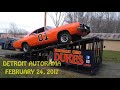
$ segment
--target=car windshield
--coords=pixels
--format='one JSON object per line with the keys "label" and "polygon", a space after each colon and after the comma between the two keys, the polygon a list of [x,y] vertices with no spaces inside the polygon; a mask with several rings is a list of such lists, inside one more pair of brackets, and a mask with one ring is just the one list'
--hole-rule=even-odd
{"label": "car windshield", "polygon": [[47,26],[46,25],[45,30],[50,30],[56,28],[51,26]]}

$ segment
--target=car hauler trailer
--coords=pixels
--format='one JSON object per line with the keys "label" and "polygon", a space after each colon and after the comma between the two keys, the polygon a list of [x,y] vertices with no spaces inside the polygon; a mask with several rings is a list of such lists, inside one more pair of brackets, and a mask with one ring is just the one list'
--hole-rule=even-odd
{"label": "car hauler trailer", "polygon": [[42,49],[34,50],[28,53],[24,53],[16,54],[6,55],[7,58],[11,58],[15,59],[15,58],[17,59],[26,60],[30,61],[28,60],[46,61],[50,61],[48,60],[56,61],[60,61],[62,65],[61,67],[63,68],[63,67],[71,70],[72,69],[79,72],[85,72],[83,71],[90,73],[90,74],[94,74],[97,69],[99,69],[99,67],[102,63],[103,44],[103,39],[97,38],[98,37],[94,37],[90,38],[87,38],[76,41],[71,43],[63,44],[59,44],[47,47]]}

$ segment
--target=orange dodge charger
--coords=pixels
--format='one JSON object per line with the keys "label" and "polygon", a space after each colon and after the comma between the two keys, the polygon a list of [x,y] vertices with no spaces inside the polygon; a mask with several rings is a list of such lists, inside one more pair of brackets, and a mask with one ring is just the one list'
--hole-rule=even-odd
{"label": "orange dodge charger", "polygon": [[87,26],[83,24],[78,23],[80,22],[76,22],[74,23],[68,24],[55,28],[48,26],[40,28],[34,31],[28,35],[23,38],[20,38],[22,39],[16,41],[13,43],[13,47],[16,49],[20,49],[24,51],[25,52],[29,52],[31,49],[36,48],[42,48],[46,46],[48,46],[52,44],[59,43],[69,43],[71,41],[75,41],[81,39],[81,35],[83,37],[89,34],[90,32],[90,28]]}

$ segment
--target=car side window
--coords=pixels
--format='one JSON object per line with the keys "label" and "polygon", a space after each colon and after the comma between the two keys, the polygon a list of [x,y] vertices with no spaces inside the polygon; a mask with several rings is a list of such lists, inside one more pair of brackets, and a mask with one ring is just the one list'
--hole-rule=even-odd
{"label": "car side window", "polygon": [[54,29],[54,27],[48,26],[46,26],[45,29],[45,31],[50,31],[48,30]]}
{"label": "car side window", "polygon": [[31,33],[30,35],[37,34],[45,31],[44,28],[45,27],[38,29]]}
{"label": "car side window", "polygon": [[35,33],[37,34],[37,30],[32,33],[32,34]]}
{"label": "car side window", "polygon": [[45,31],[44,28],[45,27],[41,28],[37,30],[38,32],[36,33],[40,33]]}
{"label": "car side window", "polygon": [[36,30],[29,35],[32,35],[37,34],[37,30]]}

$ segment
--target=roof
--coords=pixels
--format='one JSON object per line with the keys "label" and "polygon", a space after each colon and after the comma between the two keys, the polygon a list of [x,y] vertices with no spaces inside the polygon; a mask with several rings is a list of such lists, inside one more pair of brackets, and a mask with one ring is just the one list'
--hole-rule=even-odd
{"label": "roof", "polygon": [[91,33],[86,36],[85,35],[85,39],[87,37],[98,37],[105,40],[120,40],[120,33]]}

